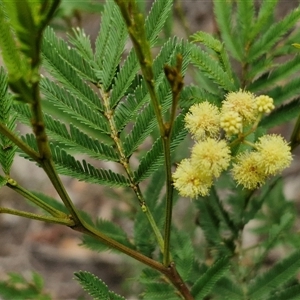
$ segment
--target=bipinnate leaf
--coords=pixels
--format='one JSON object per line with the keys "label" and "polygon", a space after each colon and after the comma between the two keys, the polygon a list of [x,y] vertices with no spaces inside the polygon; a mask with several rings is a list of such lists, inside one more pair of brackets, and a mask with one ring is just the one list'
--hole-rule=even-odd
{"label": "bipinnate leaf", "polygon": [[231,18],[232,14],[233,3],[231,2],[214,0],[214,12],[218,26],[218,28],[220,31],[221,35],[226,47],[230,52],[233,57],[239,60],[241,60],[242,56],[242,50],[241,45],[237,40],[235,37],[235,33],[232,22],[231,23],[232,17]]}
{"label": "bipinnate leaf", "polygon": [[172,252],[173,258],[175,262],[176,266],[176,267],[182,278],[185,282],[189,277],[190,273],[191,272],[194,260],[194,249],[192,243],[191,237],[186,233],[182,231],[176,230],[173,227],[171,243],[174,250]]}
{"label": "bipinnate leaf", "polygon": [[18,51],[14,37],[11,25],[5,13],[5,8],[6,8],[4,3],[0,3],[0,44],[1,54],[7,69],[11,76],[16,80],[21,77],[24,70],[24,65],[21,58],[20,54]]}
{"label": "bipinnate leaf", "polygon": [[299,284],[288,287],[284,289],[284,290],[280,292],[276,292],[270,296],[267,300],[297,300],[299,299],[300,291],[300,284]]}
{"label": "bipinnate leaf", "polygon": [[194,296],[196,300],[201,300],[210,293],[214,286],[218,281],[221,277],[222,278],[229,268],[229,261],[228,257],[222,257],[215,262],[193,285],[191,291],[192,295]]}
{"label": "bipinnate leaf", "polygon": [[199,47],[195,45],[191,45],[191,62],[203,72],[205,72],[206,76],[216,83],[219,87],[224,89],[226,91],[232,91],[236,90],[235,84],[231,78],[231,74],[228,74],[224,71],[222,66],[219,61],[213,58]]}
{"label": "bipinnate leaf", "polygon": [[224,277],[219,280],[218,281],[215,285],[213,289],[213,294],[218,295],[221,297],[218,299],[235,300],[239,300],[243,299],[244,295],[242,288],[237,284],[233,282],[228,278]]}
{"label": "bipinnate leaf", "polygon": [[80,271],[74,273],[75,278],[80,284],[85,291],[95,300],[125,300],[125,298],[121,296],[116,294],[108,289],[107,285],[100,279],[96,276],[89,272],[84,271]]}
{"label": "bipinnate leaf", "polygon": [[263,274],[255,278],[253,282],[249,287],[248,294],[249,299],[254,300],[260,300],[267,299],[271,292],[277,289],[281,285],[282,285],[296,275],[299,270],[300,266],[300,251],[296,251],[286,258],[282,260],[270,269]]}
{"label": "bipinnate leaf", "polygon": [[272,22],[272,16],[274,13],[278,0],[273,0],[271,1],[262,1],[257,17],[250,32],[250,40],[254,39],[259,33],[263,31],[264,28],[268,28],[268,27]]}
{"label": "bipinnate leaf", "polygon": [[[57,37],[53,29],[49,27],[47,27],[44,33],[43,38],[43,42],[45,46],[52,46],[52,51],[56,51],[57,55],[65,62],[78,74],[83,78],[89,81],[93,82],[97,82],[97,80],[91,59],[92,59],[92,54],[88,50],[80,52],[68,45],[66,41],[62,39]],[[84,35],[80,30],[80,34],[78,31],[74,30],[75,37],[69,37],[70,41],[72,42],[74,46],[79,46],[81,40],[80,37]],[[88,39],[87,35],[85,39]]]}
{"label": "bipinnate leaf", "polygon": [[[0,71],[0,123],[6,126],[10,130],[14,131],[15,127],[16,115],[11,109],[12,104],[13,100],[11,95],[8,92],[8,79],[5,73],[3,68],[1,66]],[[4,135],[0,134],[0,164],[4,173],[7,175],[9,174],[11,166],[13,162],[14,157],[17,147]]]}
{"label": "bipinnate leaf", "polygon": [[173,287],[165,282],[146,282],[148,283],[144,283],[146,287],[146,289],[142,299],[145,300],[167,300],[165,299],[172,300],[180,300],[179,296],[177,296],[175,291]]}
{"label": "bipinnate leaf", "polygon": [[32,279],[28,280],[20,274],[16,273],[10,273],[8,279],[4,281],[0,281],[0,293],[1,299],[6,300],[16,299],[21,300],[35,299],[36,300],[51,300],[51,297],[43,291],[43,279],[38,273],[32,272]]}
{"label": "bipinnate leaf", "polygon": [[274,22],[267,30],[263,32],[259,39],[256,40],[250,48],[248,53],[247,60],[249,63],[253,61],[269,51],[280,39],[287,32],[296,24],[300,17],[300,9],[298,8],[292,11],[279,22]]}

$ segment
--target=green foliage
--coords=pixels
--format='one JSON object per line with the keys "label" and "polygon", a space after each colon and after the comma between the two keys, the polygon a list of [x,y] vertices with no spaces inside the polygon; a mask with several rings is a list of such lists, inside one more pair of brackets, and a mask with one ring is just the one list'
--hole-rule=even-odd
{"label": "green foliage", "polygon": [[[62,2],[60,9],[56,10],[59,1],[0,1],[0,48],[5,67],[0,69],[0,163],[3,173],[0,177],[0,186],[11,188],[48,213],[43,216],[0,206],[0,212],[66,225],[83,234],[82,245],[97,252],[109,250],[120,251],[146,265],[138,280],[144,288],[140,295],[144,299],[238,299],[297,299],[300,283],[296,276],[300,266],[300,253],[292,252],[300,246],[299,237],[295,229],[297,214],[294,204],[283,195],[284,184],[279,176],[253,191],[236,186],[229,173],[224,173],[214,184],[207,196],[196,199],[193,204],[185,204],[174,191],[172,172],[190,148],[185,120],[191,105],[207,101],[220,108],[227,93],[243,90],[250,91],[257,95],[266,94],[274,99],[275,110],[265,116],[261,115],[253,126],[246,124],[247,133],[241,132],[232,138],[222,133],[219,138],[226,141],[231,150],[232,164],[237,163],[236,156],[244,150],[250,150],[255,141],[270,129],[289,122],[300,115],[298,70],[300,65],[299,50],[291,45],[300,40],[300,34],[294,26],[300,19],[299,7],[277,21],[275,11],[278,0],[263,0],[258,6],[255,0],[235,1],[213,1],[218,36],[201,31],[194,33],[188,41],[167,35],[171,32],[173,0],[155,0],[146,18],[138,12],[139,7],[146,11],[146,1],[107,1],[103,4],[89,2],[82,4]],[[100,219],[94,222],[87,212],[78,211],[60,180],[58,173],[84,182],[122,189],[118,196],[120,203],[126,203],[127,210],[116,209],[113,221]],[[12,178],[11,167],[16,151],[43,169],[61,198],[61,202],[39,192],[29,192]],[[56,17],[64,15],[67,22],[80,7],[87,11],[92,8],[102,12],[100,29],[95,42],[81,29],[74,29],[65,39],[59,38],[53,29],[46,26],[56,11]],[[34,272],[31,282],[16,274],[11,274],[9,279],[0,283],[0,295],[5,299],[51,299],[43,291],[43,280]],[[81,271],[74,274],[83,288],[95,299],[125,299],[110,291],[102,281],[90,273]],[[278,246],[282,248],[277,263],[266,268],[269,259]],[[15,133],[16,122],[33,128],[33,132]],[[295,127],[292,140],[293,148],[299,144],[299,121]],[[255,243],[248,248],[243,244],[250,233],[256,236]],[[134,46],[127,50],[129,36]],[[33,201],[29,194],[36,196],[37,201]],[[40,67],[46,72],[40,76]],[[176,213],[172,220],[173,206]],[[119,225],[126,223],[126,230]]]}
{"label": "green foliage", "polygon": [[192,287],[191,292],[195,298],[196,299],[202,299],[212,290],[214,286],[218,281],[226,272],[228,269],[228,258],[221,258],[215,262],[195,283]]}
{"label": "green foliage", "polygon": [[28,299],[47,300],[51,300],[51,297],[43,291],[44,281],[42,277],[33,271],[31,280],[29,280],[17,273],[10,273],[8,279],[4,281],[0,281],[0,293],[1,297],[5,300],[16,299],[24,300]]}
{"label": "green foliage", "polygon": [[94,275],[88,272],[85,272],[82,271],[74,273],[75,277],[75,279],[79,281],[80,284],[84,289],[86,291],[96,300],[121,300],[126,298],[120,296],[109,290],[107,286],[104,282]]}
{"label": "green foliage", "polygon": [[[5,73],[3,68],[0,68],[0,100],[1,98],[0,105],[0,122],[12,131],[16,130],[15,129],[16,114],[11,112],[12,101],[12,97],[7,91],[7,77]],[[9,175],[11,166],[13,162],[14,156],[17,148],[10,140],[10,139],[0,134],[0,164],[2,167],[3,172],[7,175]]]}
{"label": "green foliage", "polygon": [[286,282],[291,278],[295,276],[300,266],[300,252],[295,252],[277,264],[269,270],[262,275],[256,278],[253,282],[249,287],[249,295],[250,299],[264,299],[275,289],[282,284]]}

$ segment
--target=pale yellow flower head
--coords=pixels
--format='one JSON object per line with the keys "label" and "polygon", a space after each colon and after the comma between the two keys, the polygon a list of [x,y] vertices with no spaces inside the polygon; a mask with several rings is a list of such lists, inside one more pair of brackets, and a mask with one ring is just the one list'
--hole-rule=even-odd
{"label": "pale yellow flower head", "polygon": [[205,138],[207,136],[214,137],[218,136],[220,128],[220,114],[219,109],[215,106],[206,101],[201,103],[193,105],[185,117],[185,126],[196,140],[200,140]]}
{"label": "pale yellow flower head", "polygon": [[237,134],[242,131],[242,118],[237,112],[233,111],[222,111],[220,119],[220,123],[221,127],[225,131],[227,136],[229,136]]}
{"label": "pale yellow flower head", "polygon": [[208,140],[197,142],[192,149],[191,160],[192,164],[198,168],[210,174],[215,177],[219,177],[222,171],[226,170],[229,165],[231,157],[230,154],[230,150],[227,144],[223,139],[219,141],[211,138],[206,139]]}
{"label": "pale yellow flower head", "polygon": [[226,98],[223,102],[222,107],[222,112],[229,112],[233,111],[239,114],[246,123],[250,123],[256,119],[257,115],[257,108],[254,95],[251,93],[240,89],[238,92],[231,92],[227,94]]}
{"label": "pale yellow flower head", "polygon": [[173,185],[178,191],[181,196],[186,197],[195,198],[200,195],[204,196],[208,195],[210,188],[212,184],[212,176],[204,171],[199,169],[192,163],[190,159],[183,159],[178,165],[176,170],[173,174]]}
{"label": "pale yellow flower head", "polygon": [[250,152],[246,151],[238,155],[236,163],[233,165],[232,172],[233,177],[237,183],[242,185],[246,188],[251,190],[256,188],[260,186],[265,183],[266,176],[260,164],[261,158],[259,152]]}
{"label": "pale yellow flower head", "polygon": [[262,113],[270,113],[275,107],[273,103],[273,99],[270,97],[266,95],[263,95],[256,97],[255,100],[257,106],[257,110]]}
{"label": "pale yellow flower head", "polygon": [[264,170],[266,175],[274,175],[280,173],[281,171],[289,166],[292,160],[291,149],[287,142],[280,136],[275,134],[269,135],[263,135],[255,145],[258,153],[260,157],[259,163]]}

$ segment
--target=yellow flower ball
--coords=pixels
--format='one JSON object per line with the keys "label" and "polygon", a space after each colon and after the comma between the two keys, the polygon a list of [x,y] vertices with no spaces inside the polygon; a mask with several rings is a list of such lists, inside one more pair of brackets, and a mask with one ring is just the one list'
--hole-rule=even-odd
{"label": "yellow flower ball", "polygon": [[281,136],[274,134],[269,135],[265,135],[260,138],[258,142],[255,143],[256,148],[259,155],[260,155],[260,159],[259,163],[262,169],[263,168],[266,175],[274,175],[279,173],[290,165],[292,158],[291,149],[287,142]]}
{"label": "yellow flower ball", "polygon": [[217,140],[210,138],[206,139],[208,140],[197,142],[192,149],[191,162],[198,168],[212,174],[216,178],[220,176],[221,172],[227,169],[229,165],[231,158],[230,154],[230,150],[227,144],[224,140]]}
{"label": "yellow flower ball", "polygon": [[214,137],[218,136],[220,128],[220,114],[219,109],[215,106],[206,101],[201,103],[193,105],[185,117],[185,126],[196,140],[200,140],[205,138],[207,136]]}
{"label": "yellow flower ball", "polygon": [[225,99],[223,102],[221,111],[224,113],[225,112],[231,112],[233,111],[239,114],[246,123],[250,123],[254,121],[256,119],[257,115],[257,106],[255,100],[254,94],[251,93],[240,89],[238,92],[231,92],[227,94]]}
{"label": "yellow flower ball", "polygon": [[260,163],[261,159],[259,153],[255,151],[251,152],[247,151],[238,155],[236,163],[233,165],[232,172],[233,177],[237,183],[242,185],[246,188],[251,190],[256,188],[260,186],[265,183],[266,177],[264,170],[260,167]]}
{"label": "yellow flower ball", "polygon": [[210,188],[212,184],[212,176],[200,170],[192,163],[190,159],[183,159],[179,164],[176,170],[173,174],[173,185],[178,191],[181,196],[186,197],[195,198],[199,196],[199,195],[204,196],[208,195]]}

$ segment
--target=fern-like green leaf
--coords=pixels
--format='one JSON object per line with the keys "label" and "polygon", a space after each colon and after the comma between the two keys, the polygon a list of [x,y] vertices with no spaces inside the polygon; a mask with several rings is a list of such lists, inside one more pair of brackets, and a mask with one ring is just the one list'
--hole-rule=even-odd
{"label": "fern-like green leaf", "polygon": [[51,148],[54,162],[57,168],[57,170],[60,174],[70,176],[76,178],[81,181],[106,185],[111,186],[129,186],[129,181],[122,175],[115,173],[110,170],[99,169],[95,167],[88,163],[84,159],[81,163],[72,156],[68,154],[63,150],[57,147],[56,148],[52,146]]}
{"label": "fern-like green leaf", "polygon": [[43,78],[40,83],[41,89],[42,92],[48,101],[52,103],[55,107],[59,108],[62,112],[66,113],[76,120],[82,123],[87,125],[92,128],[95,128],[104,133],[109,133],[109,127],[107,121],[100,111],[93,106],[82,101],[82,98],[75,97],[66,89],[59,86],[53,82],[46,78]]}
{"label": "fern-like green leaf", "polygon": [[219,53],[220,52],[222,48],[222,44],[219,40],[215,39],[212,35],[206,32],[198,31],[189,38],[194,42],[199,42],[203,44],[209,48],[213,50],[217,53]]}
{"label": "fern-like green leaf", "polygon": [[73,35],[69,35],[69,40],[71,44],[75,47],[78,53],[78,54],[87,59],[90,63],[93,62],[93,56],[94,56],[91,44],[91,41],[89,36],[85,34],[84,30],[79,28],[75,28],[77,29],[73,29]]}
{"label": "fern-like green leaf", "polygon": [[[122,129],[133,119],[144,104],[150,102],[150,97],[144,81],[142,81],[139,86],[135,89],[134,94],[130,94],[125,101],[121,102],[117,107],[115,111],[114,117],[118,131]],[[183,72],[185,71],[188,58],[188,49],[186,44],[182,43],[178,43],[177,39],[169,39],[163,46],[160,52],[153,62],[154,79],[159,90],[159,85],[165,85],[165,75],[162,67],[166,64],[171,64],[172,60],[175,58],[177,53],[181,53],[184,61],[184,65]],[[113,97],[114,92],[113,90],[112,95]]]}
{"label": "fern-like green leaf", "polygon": [[[189,51],[188,47],[183,43],[179,43],[175,48],[173,48],[171,54],[169,51],[165,52],[155,60],[158,63],[153,66],[154,75],[157,79],[157,94],[159,94],[161,108],[162,114],[166,113],[171,105],[172,97],[169,85],[162,70],[164,64],[169,62],[173,62],[178,52],[182,55],[183,59],[182,73],[184,74],[186,70],[188,61]],[[130,156],[133,152],[145,139],[153,130],[155,127],[157,122],[152,105],[149,104],[143,110],[139,111],[136,121],[132,130],[128,136],[127,134],[124,144],[126,155]],[[171,39],[165,49],[169,49],[170,45],[176,45],[176,41],[171,41]]]}
{"label": "fern-like green leaf", "polygon": [[251,30],[250,35],[250,41],[251,41],[261,32],[263,32],[263,29],[268,27],[269,23],[269,21],[274,13],[278,0],[264,0],[260,6],[258,16],[255,21]]}
{"label": "fern-like green leaf", "polygon": [[258,40],[254,42],[250,48],[248,53],[247,60],[249,63],[253,61],[269,51],[280,39],[280,38],[294,26],[300,17],[300,8],[294,10],[283,19],[279,22],[275,23],[266,30]]}
{"label": "fern-like green leaf", "polygon": [[255,278],[253,282],[249,287],[248,295],[250,299],[256,300],[261,299],[266,299],[270,293],[296,275],[300,267],[300,252],[296,251],[288,257],[278,263],[269,270],[262,275]]}
{"label": "fern-like green leaf", "polygon": [[297,55],[292,59],[279,66],[268,75],[267,79],[263,78],[259,78],[258,80],[253,82],[249,87],[249,90],[254,91],[252,92],[261,91],[262,89],[266,89],[274,86],[275,84],[280,82],[280,80],[286,80],[291,76],[296,73],[299,69],[300,63],[300,55]]}
{"label": "fern-like green leaf", "polygon": [[194,45],[191,45],[191,60],[193,64],[197,67],[203,72],[205,72],[207,76],[226,91],[232,91],[236,90],[235,84],[234,84],[232,80],[230,80],[230,76],[226,73],[225,73],[220,64],[216,59],[211,58],[211,56],[207,53],[202,50],[198,47]]}
{"label": "fern-like green leaf", "polygon": [[[157,122],[153,108],[153,106],[149,104],[145,109],[141,111],[137,118],[136,122],[131,132],[126,136],[124,146],[127,158],[129,157],[146,138],[152,132],[155,127]],[[162,113],[166,113],[167,109],[171,106],[172,97],[167,80],[163,80],[165,81],[159,86],[159,92],[161,100]]]}
{"label": "fern-like green leaf", "polygon": [[116,72],[118,64],[120,63],[121,55],[124,49],[125,43],[127,36],[127,30],[119,9],[114,1],[107,1],[105,5],[104,11],[102,15],[102,20],[100,30],[98,36],[96,40],[95,59],[98,65],[99,70],[100,80],[104,88],[107,92],[109,90]]}
{"label": "fern-like green leaf", "polygon": [[[89,85],[84,81],[73,67],[68,63],[59,55],[57,49],[53,48],[51,42],[44,38],[42,45],[42,49],[43,65],[47,70],[50,74],[67,87],[68,89],[75,97],[96,110],[103,111],[103,105],[99,98]],[[65,45],[62,42],[61,45]]]}
{"label": "fern-like green leaf", "polygon": [[290,80],[283,86],[277,86],[268,92],[268,95],[274,99],[275,106],[281,104],[285,101],[287,100],[291,100],[297,98],[300,93],[300,78],[296,78],[291,80]]}
{"label": "fern-like green leaf", "polygon": [[274,111],[266,117],[261,121],[260,125],[267,129],[268,129],[286,122],[291,120],[292,119],[297,117],[300,113],[300,99],[296,99],[285,105],[283,105]]}
{"label": "fern-like green leaf", "polygon": [[113,87],[110,99],[110,107],[113,108],[118,104],[121,98],[122,98],[134,79],[138,70],[138,63],[136,55],[134,51],[131,51],[127,57],[122,67],[116,76]]}
{"label": "fern-like green leaf", "polygon": [[[123,229],[119,226],[107,220],[99,219],[96,223],[96,228],[104,234],[111,238],[128,247],[134,249],[134,247],[130,242],[127,235]],[[102,243],[98,240],[87,235],[84,235],[82,241],[82,245],[92,250],[99,252],[105,251],[111,249],[107,245]]]}
{"label": "fern-like green leaf", "polygon": [[40,275],[36,273],[32,273],[32,280],[27,280],[21,275],[17,273],[9,273],[9,279],[4,281],[0,281],[0,296],[4,298],[1,299],[6,300],[14,299],[23,300],[31,299],[42,300],[51,300],[51,296],[42,291],[43,285],[43,280]]}
{"label": "fern-like green leaf", "polygon": [[219,253],[226,256],[231,254],[232,252],[231,246],[226,244],[223,239],[220,232],[220,228],[221,224],[217,214],[209,203],[209,198],[205,198],[196,201],[196,205],[201,213],[201,217],[199,220],[200,226],[204,232],[205,237],[209,245],[214,249],[218,250]]}
{"label": "fern-like green leaf", "polygon": [[[136,182],[140,182],[147,178],[163,164],[164,158],[162,140],[160,136],[155,142],[152,147],[147,153],[141,160],[137,171],[134,176]],[[170,149],[172,153],[180,143],[187,135],[187,131],[184,126],[184,118],[185,114],[181,113],[174,123],[174,126],[171,139]]]}
{"label": "fern-like green leaf", "polygon": [[243,59],[242,58],[242,51],[240,43],[236,38],[236,36],[234,33],[233,27],[231,23],[232,19],[232,12],[233,6],[232,2],[214,0],[214,12],[218,26],[219,30],[220,30],[222,38],[225,43],[226,48],[229,50],[233,57],[239,60]]}
{"label": "fern-like green leaf", "polygon": [[199,42],[203,44],[207,47],[213,50],[218,55],[218,59],[219,59],[224,70],[229,76],[230,74],[230,79],[233,80],[232,72],[232,68],[230,64],[229,58],[223,44],[218,40],[208,33],[199,31],[200,32],[198,32],[191,36],[192,41],[197,42]]}
{"label": "fern-like green leaf", "polygon": [[[82,53],[78,52],[73,48],[68,45],[67,42],[62,39],[57,37],[52,28],[47,27],[44,33],[43,40],[44,45],[52,48],[52,51],[56,51],[56,55],[60,57],[63,61],[67,63],[70,68],[71,68],[79,75],[83,78],[88,80],[92,82],[97,82],[96,76],[91,64],[91,58],[89,53]],[[76,45],[75,42],[77,39],[72,37],[71,42]]]}
{"label": "fern-like green leaf", "polygon": [[83,289],[88,292],[89,295],[95,300],[125,300],[125,298],[114,293],[110,291],[105,283],[97,277],[89,272],[84,271],[74,272],[75,279],[78,280]]}
{"label": "fern-like green leaf", "polygon": [[281,292],[275,293],[270,296],[267,300],[297,300],[299,299],[300,291],[300,285],[298,284],[293,286],[292,286],[285,289]]}
{"label": "fern-like green leaf", "polygon": [[160,282],[151,282],[146,284],[146,290],[144,296],[143,294],[143,299],[146,300],[167,300],[165,299],[172,300],[179,300],[180,298],[176,294],[174,288],[170,285],[166,283]]}
{"label": "fern-like green leaf", "polygon": [[5,13],[5,5],[1,0],[0,13],[0,44],[1,54],[9,73],[16,79],[21,77],[24,70],[24,65],[21,58],[16,45],[16,42],[13,36],[11,25]]}
{"label": "fern-like green leaf", "polygon": [[[110,186],[129,186],[130,184],[128,180],[123,175],[115,173],[110,170],[106,170],[97,168],[83,160],[81,162],[77,160],[71,155],[59,147],[55,147],[52,143],[50,146],[53,160],[56,166],[56,171],[60,174],[76,178],[81,181],[92,183],[105,185]],[[23,141],[27,143],[31,147],[35,150],[37,149],[36,141],[33,134],[28,134],[22,137]],[[24,156],[28,158],[25,154]]]}
{"label": "fern-like green leaf", "polygon": [[[119,73],[117,73],[112,92],[110,100],[110,105],[113,109],[118,103],[132,82],[139,68],[138,60],[137,60],[135,52],[131,50],[124,63]],[[157,41],[157,37],[163,26],[167,17],[170,12],[172,5],[172,0],[167,0],[165,1],[155,1],[145,22],[145,28],[148,39],[151,47],[153,47]],[[128,111],[134,113],[135,110],[128,109]],[[123,106],[120,113],[125,114],[122,111]],[[120,116],[115,118],[120,119]],[[160,67],[160,72],[162,69]],[[118,114],[118,112],[115,113]]]}
{"label": "fern-like green leaf", "polygon": [[265,245],[264,244],[265,250],[271,249],[276,242],[278,242],[281,234],[288,229],[291,228],[294,218],[294,217],[291,213],[287,212],[288,213],[283,214],[280,220],[280,222],[279,224],[275,224],[270,228],[269,235],[268,239]]}
{"label": "fern-like green leaf", "polygon": [[[12,112],[11,108],[13,99],[11,95],[8,94],[8,87],[7,83],[8,79],[5,73],[3,68],[1,66],[0,71],[0,122],[4,125],[9,129],[13,131],[15,128],[16,114]],[[0,164],[4,173],[9,176],[10,169],[13,162],[14,156],[17,148],[8,138],[1,134],[0,135]]]}
{"label": "fern-like green leaf", "polygon": [[198,279],[192,287],[191,292],[193,296],[194,296],[196,300],[201,300],[210,293],[213,288],[220,278],[222,278],[227,271],[228,271],[229,265],[229,259],[226,257],[224,257],[219,259]]}
{"label": "fern-like green leaf", "polygon": [[4,177],[0,175],[0,188],[6,185],[7,181],[7,178]]}
{"label": "fern-like green leaf", "polygon": [[[86,134],[76,126],[69,124],[69,131],[66,126],[66,125],[58,120],[51,118],[53,117],[46,114],[43,116],[46,126],[46,130],[49,137],[54,141],[59,142],[64,149],[68,152],[86,154],[93,158],[103,160],[114,161],[118,161],[119,159],[116,153],[112,147],[101,142],[97,139],[94,139]],[[30,126],[30,111],[28,107],[21,106],[15,104],[14,109],[18,114],[18,118],[23,123]]]}
{"label": "fern-like green leaf", "polygon": [[194,249],[192,243],[192,241],[190,235],[184,232],[177,230],[173,229],[171,242],[173,249],[172,253],[174,261],[175,261],[177,270],[185,282],[189,277],[190,273],[191,272],[194,260]]}
{"label": "fern-like green leaf", "polygon": [[153,4],[150,12],[145,22],[145,25],[146,35],[151,47],[153,47],[156,43],[158,35],[162,29],[172,8],[173,1],[171,0],[159,1],[161,0],[156,0]]}
{"label": "fern-like green leaf", "polygon": [[249,39],[249,37],[254,19],[254,1],[252,0],[246,0],[242,1],[238,1],[237,4],[237,30],[239,34],[239,39],[241,40],[241,44],[245,47]]}
{"label": "fern-like green leaf", "polygon": [[213,94],[206,90],[201,88],[202,87],[190,85],[190,86],[185,86],[181,93],[181,98],[179,103],[181,108],[185,109],[189,109],[193,104],[198,103],[205,101],[207,101],[219,107],[221,105],[222,97],[221,95],[221,97],[215,94]]}
{"label": "fern-like green leaf", "polygon": [[242,288],[238,285],[234,283],[229,279],[225,277],[222,277],[221,279],[217,281],[212,290],[213,294],[221,296],[220,297],[220,299],[236,300],[240,300],[243,299],[244,295]]}

